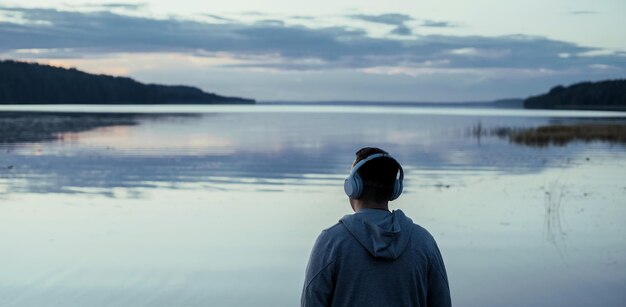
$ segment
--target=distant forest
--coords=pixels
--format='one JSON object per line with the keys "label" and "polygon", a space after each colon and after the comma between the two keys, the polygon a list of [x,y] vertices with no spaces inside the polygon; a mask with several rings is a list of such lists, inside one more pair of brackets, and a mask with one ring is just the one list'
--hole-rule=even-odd
{"label": "distant forest", "polygon": [[205,92],[195,87],[185,86],[171,86],[139,83],[131,78],[89,74],[72,68],[68,69],[33,63],[6,60],[0,62],[0,104],[254,104],[255,100],[235,97],[227,97]]}
{"label": "distant forest", "polygon": [[524,107],[530,109],[576,109],[599,110],[613,110],[626,111],[626,78],[619,80],[612,80],[596,82],[585,82],[576,84],[566,87],[560,85],[553,88],[546,94],[530,97],[524,100]]}

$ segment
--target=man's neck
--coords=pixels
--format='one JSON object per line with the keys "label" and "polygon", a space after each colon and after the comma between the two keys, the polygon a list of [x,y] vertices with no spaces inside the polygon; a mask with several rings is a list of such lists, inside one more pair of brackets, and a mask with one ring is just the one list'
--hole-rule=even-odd
{"label": "man's neck", "polygon": [[355,212],[357,212],[363,209],[376,209],[389,211],[388,205],[388,201],[379,202],[375,202],[370,200],[358,199],[350,199],[350,203],[352,208]]}

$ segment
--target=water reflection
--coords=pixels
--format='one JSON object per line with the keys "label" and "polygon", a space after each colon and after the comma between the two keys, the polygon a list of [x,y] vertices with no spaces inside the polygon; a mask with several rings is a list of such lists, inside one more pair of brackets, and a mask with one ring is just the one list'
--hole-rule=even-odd
{"label": "water reflection", "polygon": [[[536,152],[533,148],[524,149],[507,143],[492,134],[504,125],[529,129],[549,123],[550,119],[517,117],[435,116],[384,114],[301,114],[279,113],[152,114],[0,113],[0,138],[5,144],[1,145],[0,184],[8,192],[61,193],[94,193],[115,197],[114,188],[194,188],[201,184],[204,188],[229,189],[251,184],[262,190],[271,190],[281,185],[298,186],[312,184],[315,177],[315,185],[337,185],[346,173],[355,150],[361,146],[374,145],[388,149],[404,164],[408,174],[407,192],[419,186],[447,187],[468,184],[460,178],[472,173],[533,173],[549,167],[567,167],[586,162],[577,158],[578,153],[599,150],[578,144]],[[419,179],[411,184],[411,172]],[[602,147],[601,152],[613,150]]]}
{"label": "water reflection", "polygon": [[21,143],[31,143],[78,138],[78,133],[100,128],[121,127],[137,125],[141,120],[148,119],[165,119],[195,117],[200,116],[195,114],[158,114],[136,113],[88,113],[54,112],[17,112],[0,112],[0,144]]}
{"label": "water reflection", "polygon": [[214,112],[195,116],[146,115],[105,119],[65,118],[62,127],[86,127],[81,121],[109,122],[113,125],[95,125],[86,130],[55,130],[53,137],[0,144],[0,261],[4,264],[0,280],[0,305],[137,306],[215,305],[220,306],[297,306],[309,250],[320,230],[351,211],[341,185],[358,147],[372,145],[388,149],[404,164],[407,177],[405,194],[391,205],[400,208],[437,238],[449,272],[454,302],[464,306],[563,306],[623,306],[626,250],[624,215],[626,154],[624,147],[602,142],[573,142],[563,146],[531,147],[474,131],[489,131],[501,127],[535,128],[556,123],[551,117],[497,116],[402,113],[396,111],[385,113]]}
{"label": "water reflection", "polygon": [[523,129],[510,129],[504,128],[500,129],[495,132],[499,137],[506,137],[512,142],[519,144],[530,146],[543,147],[551,145],[558,146],[564,146],[573,142],[594,142],[599,141],[624,145],[626,144],[626,125],[621,125],[615,124],[611,125],[599,124],[581,124],[577,125],[554,125]]}
{"label": "water reflection", "polygon": [[560,248],[559,244],[566,234],[563,230],[561,219],[562,215],[562,206],[565,195],[565,187],[557,181],[553,181],[548,186],[544,192],[544,203],[545,207],[544,220],[544,231],[546,240],[554,245],[558,248]]}

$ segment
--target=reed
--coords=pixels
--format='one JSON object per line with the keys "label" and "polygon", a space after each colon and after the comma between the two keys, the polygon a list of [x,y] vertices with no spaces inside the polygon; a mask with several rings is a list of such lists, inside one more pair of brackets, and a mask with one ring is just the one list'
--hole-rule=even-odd
{"label": "reed", "polygon": [[579,141],[588,142],[600,141],[613,143],[626,144],[626,124],[588,124],[562,125],[552,125],[533,128],[498,128],[490,130],[489,134],[494,135],[500,138],[508,138],[510,142],[529,146],[542,147],[553,145],[559,146],[563,146],[571,142]]}

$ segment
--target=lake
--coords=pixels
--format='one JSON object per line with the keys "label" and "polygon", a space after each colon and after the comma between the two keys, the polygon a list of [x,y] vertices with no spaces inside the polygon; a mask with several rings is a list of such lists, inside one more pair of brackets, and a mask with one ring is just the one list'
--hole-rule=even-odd
{"label": "lake", "polygon": [[623,306],[626,296],[626,147],[625,143],[605,140],[571,140],[554,143],[516,142],[511,131],[558,125],[626,125],[626,113],[405,106],[257,105],[253,106],[0,106],[0,306],[297,306],[299,301],[308,255],[318,233],[352,212],[342,188],[357,149],[368,145],[385,149],[403,164],[406,175],[404,194],[389,206],[400,209],[435,236],[446,262],[454,305],[461,306]]}

